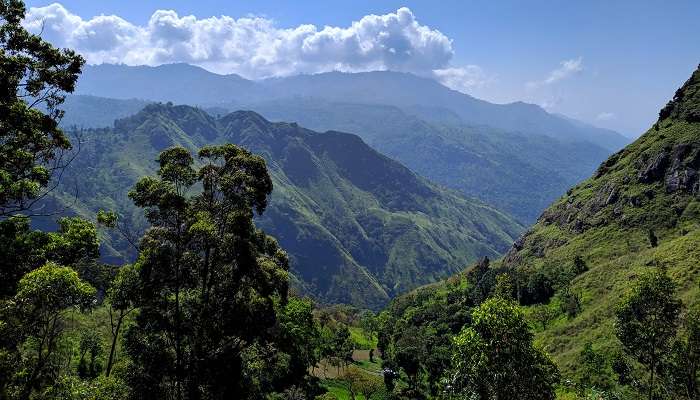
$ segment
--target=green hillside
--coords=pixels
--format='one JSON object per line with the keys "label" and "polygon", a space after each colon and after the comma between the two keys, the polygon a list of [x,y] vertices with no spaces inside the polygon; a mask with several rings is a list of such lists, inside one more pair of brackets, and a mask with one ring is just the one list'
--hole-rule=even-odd
{"label": "green hillside", "polygon": [[[396,160],[431,181],[481,200],[506,212],[526,224],[534,223],[541,212],[568,188],[589,176],[611,151],[587,142],[569,142],[542,135],[527,135],[503,131],[487,126],[470,126],[463,123],[448,109],[411,107],[406,109],[385,105],[336,102],[315,98],[292,98],[253,103],[245,106],[272,121],[294,121],[305,127],[318,131],[341,131],[355,133],[374,149]],[[65,106],[66,114],[62,121],[64,126],[99,127],[111,126],[113,120],[137,113],[147,103],[137,100],[122,100],[78,95],[68,96]],[[224,115],[238,107],[221,105],[205,109],[212,115]]]}
{"label": "green hillside", "polygon": [[[115,122],[114,128],[82,131],[82,150],[62,180],[61,202],[79,214],[90,216],[102,207],[119,212],[134,231],[145,227],[140,211],[133,208],[126,194],[138,177],[155,173],[157,154],[168,146],[181,145],[192,150],[204,144],[230,142],[242,145],[266,158],[274,183],[271,205],[258,224],[277,238],[290,255],[298,289],[331,303],[342,302],[374,308],[380,307],[395,295],[420,285],[441,279],[481,256],[495,256],[504,252],[523,228],[504,214],[475,200],[470,200],[429,183],[398,163],[374,151],[357,136],[336,132],[321,134],[288,123],[271,123],[253,112],[235,112],[217,119],[196,107],[161,105],[149,105],[139,114]],[[131,259],[135,251],[117,233],[103,241],[103,258],[110,260]]]}
{"label": "green hillside", "polygon": [[331,102],[320,99],[292,99],[251,104],[250,108],[272,120],[281,121],[294,121],[317,131],[338,130],[356,133],[372,147],[405,165],[430,180],[481,200],[507,212],[526,224],[534,223],[541,212],[568,188],[591,174],[599,163],[609,155],[610,151],[588,142],[569,142],[542,135],[526,135],[504,131],[487,126],[468,126],[456,118],[438,117],[451,114],[449,110],[432,108],[429,115],[418,117],[412,114],[418,112],[415,107],[405,110],[392,106],[336,102]]}
{"label": "green hillside", "polygon": [[[429,390],[451,364],[452,339],[463,326],[471,324],[471,310],[490,296],[513,296],[523,305],[537,344],[552,357],[562,375],[558,397],[563,398],[636,398],[648,376],[643,368],[626,358],[615,330],[616,308],[642,277],[654,271],[665,270],[678,288],[667,295],[678,297],[686,311],[700,304],[700,82],[700,67],[660,112],[658,122],[636,141],[602,163],[594,175],[571,189],[544,212],[536,224],[523,235],[503,258],[491,263],[484,260],[443,282],[425,286],[393,300],[384,313],[380,345],[392,351],[393,358],[403,370],[416,364]],[[637,381],[624,381],[620,365],[638,369]]]}
{"label": "green hillside", "polygon": [[[539,334],[540,341],[565,371],[576,370],[576,357],[581,351],[584,343],[589,341],[607,350],[616,345],[612,323],[615,306],[638,276],[656,265],[664,265],[679,285],[679,295],[686,305],[698,300],[698,282],[700,278],[700,193],[698,185],[698,170],[700,166],[700,72],[699,68],[660,113],[658,122],[636,141],[604,162],[594,176],[575,187],[543,213],[537,224],[520,239],[502,261],[502,266],[515,270],[542,271],[550,275],[572,264],[575,256],[581,256],[590,269],[571,281],[571,289],[581,294],[582,312],[572,319],[562,318]],[[658,246],[653,248],[649,239],[651,231],[658,239]]]}

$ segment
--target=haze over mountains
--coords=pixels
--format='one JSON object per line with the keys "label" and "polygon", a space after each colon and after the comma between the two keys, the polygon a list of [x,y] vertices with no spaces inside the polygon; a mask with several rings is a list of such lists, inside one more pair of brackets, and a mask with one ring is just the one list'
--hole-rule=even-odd
{"label": "haze over mountains", "polygon": [[[63,126],[107,127],[117,118],[114,128],[91,130],[84,134],[85,146],[65,180],[60,202],[71,205],[79,171],[92,170],[91,177],[80,184],[79,201],[70,207],[86,216],[100,208],[117,209],[132,226],[146,227],[124,193],[141,176],[154,173],[157,152],[176,144],[193,150],[201,145],[231,141],[263,155],[268,161],[275,184],[271,206],[260,224],[290,252],[297,288],[327,302],[343,302],[375,308],[384,305],[391,297],[417,286],[443,278],[482,256],[498,257],[521,231],[524,224],[535,220],[543,208],[573,184],[591,173],[597,164],[627,140],[622,135],[548,113],[537,106],[521,103],[494,105],[451,90],[431,80],[404,73],[378,72],[353,74],[331,73],[252,81],[233,75],[218,75],[184,63],[154,67],[103,65],[87,67],[79,82],[77,93],[66,100]],[[130,259],[132,251],[124,240],[113,234],[104,244],[106,259]],[[466,198],[434,185],[367,146],[362,140],[378,151],[398,161],[425,178],[462,193]],[[152,102],[185,103],[201,107],[174,106]],[[256,112],[232,111],[250,108]],[[324,133],[316,133],[289,122]]]}
{"label": "haze over mountains", "polygon": [[[230,142],[241,145],[266,159],[274,184],[271,203],[259,224],[267,233],[272,234],[289,253],[297,289],[329,303],[343,302],[371,308],[382,307],[392,296],[423,284],[433,282],[462,269],[467,263],[484,255],[495,256],[506,250],[524,227],[505,214],[479,201],[465,198],[426,181],[398,163],[376,152],[355,135],[336,132],[317,133],[289,123],[272,123],[253,112],[235,112],[216,118],[196,107],[153,104],[133,116],[116,121],[113,128],[82,131],[83,144],[80,154],[66,172],[58,199],[75,212],[88,216],[100,209],[111,209],[120,213],[125,224],[141,229],[146,227],[139,211],[125,195],[139,177],[155,173],[157,153],[171,146],[180,145],[193,151],[203,145]],[[133,249],[116,233],[103,242],[103,257],[113,261],[133,258]]]}
{"label": "haze over mountains", "polygon": [[86,67],[81,77],[75,93],[122,99],[132,98],[209,106],[218,105],[238,107],[250,105],[260,101],[283,98],[308,97],[345,102],[394,105],[400,107],[410,107],[417,106],[449,110],[466,123],[473,125],[486,125],[503,130],[528,134],[544,135],[575,142],[588,141],[614,151],[630,141],[616,132],[570,121],[560,116],[548,113],[539,106],[520,102],[500,105],[476,99],[468,95],[449,89],[433,80],[406,73],[383,71],[360,73],[346,73],[334,72],[251,81],[234,74],[228,75],[218,75],[188,64],[167,64],[156,67],[115,65],[104,64]]}
{"label": "haze over mountains", "polygon": [[218,75],[187,64],[174,64],[157,67],[131,67],[119,65],[88,66],[79,82],[77,93],[118,99],[122,101],[73,96],[66,103],[67,115],[63,123],[89,127],[109,126],[111,120],[137,112],[148,101],[172,101],[176,103],[201,105],[214,114],[222,114],[240,109],[251,109],[274,121],[295,121],[308,128],[320,131],[335,130],[355,133],[377,150],[399,161],[421,175],[471,197],[476,197],[509,213],[524,223],[533,222],[544,208],[567,188],[590,174],[598,163],[628,140],[619,134],[548,113],[537,106],[522,103],[495,105],[449,89],[431,80],[404,73],[378,72],[354,74],[332,73],[255,81],[249,81],[235,75]]}

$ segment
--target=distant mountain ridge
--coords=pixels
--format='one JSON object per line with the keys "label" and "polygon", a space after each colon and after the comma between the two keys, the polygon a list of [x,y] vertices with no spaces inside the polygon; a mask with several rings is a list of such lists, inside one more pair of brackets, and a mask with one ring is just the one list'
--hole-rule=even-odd
{"label": "distant mountain ridge", "polygon": [[[58,200],[78,214],[89,216],[101,208],[116,209],[128,223],[144,227],[142,212],[133,207],[125,194],[138,177],[155,173],[157,152],[174,145],[181,145],[193,151],[202,145],[229,142],[239,144],[265,157],[274,183],[270,206],[258,224],[277,238],[290,255],[297,288],[326,302],[343,302],[365,307],[379,308],[395,295],[422,284],[432,282],[459,270],[467,263],[484,255],[495,256],[506,250],[512,241],[522,230],[522,226],[503,213],[476,200],[468,199],[430,183],[396,162],[376,152],[355,135],[331,131],[320,134],[289,123],[271,123],[255,112],[241,111],[215,117],[195,107],[151,104],[137,114],[115,121],[114,127],[84,131],[81,152],[64,176],[62,190],[57,195]],[[104,238],[104,256],[116,261],[129,252],[128,244],[116,235]],[[72,187],[79,189],[77,202],[73,197]]]}
{"label": "distant mountain ridge", "polygon": [[438,107],[453,111],[466,125],[486,125],[506,131],[549,136],[558,139],[575,142],[590,142],[610,150],[616,150],[629,143],[629,139],[613,131],[575,123],[565,118],[548,113],[539,106],[520,102],[505,104],[493,104],[450,89],[433,80],[406,73],[383,71],[360,73],[348,73],[332,72],[313,75],[302,75],[258,81],[247,80],[237,75],[218,75],[188,64],[169,64],[156,67],[115,65],[86,66],[75,93],[121,99],[136,98],[150,100],[207,106],[226,104],[238,108],[255,102],[294,97],[309,97],[344,102],[393,105],[404,108],[413,106]]}
{"label": "distant mountain ridge", "polygon": [[[544,208],[563,193],[568,187],[590,175],[599,163],[609,155],[609,151],[588,142],[571,143],[541,135],[527,135],[502,131],[488,126],[471,126],[463,124],[455,113],[444,108],[415,106],[405,109],[389,105],[336,102],[312,98],[292,98],[257,102],[248,106],[272,121],[295,121],[308,128],[318,131],[336,130],[355,133],[373,148],[403,164],[432,181],[481,200],[511,214],[524,224],[534,222]],[[148,102],[140,100],[124,100],[75,95],[68,97],[63,107],[67,111],[63,120],[64,126],[109,127],[113,119],[123,118],[137,111]],[[205,108],[213,116],[229,113],[229,105]]]}

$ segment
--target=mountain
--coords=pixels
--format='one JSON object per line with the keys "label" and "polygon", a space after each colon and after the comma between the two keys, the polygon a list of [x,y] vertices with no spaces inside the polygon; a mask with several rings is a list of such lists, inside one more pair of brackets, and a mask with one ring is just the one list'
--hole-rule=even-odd
{"label": "mountain", "polygon": [[544,307],[551,312],[552,319],[543,330],[541,324],[535,324],[537,342],[549,353],[567,376],[575,376],[580,367],[580,356],[587,343],[602,354],[611,355],[620,350],[613,326],[615,307],[640,275],[658,266],[665,267],[678,286],[678,295],[685,305],[697,304],[700,298],[700,146],[700,66],[660,112],[658,122],[638,139],[603,162],[593,176],[572,188],[543,212],[537,223],[516,241],[508,253],[485,270],[483,262],[439,285],[432,285],[395,300],[390,309],[400,314],[406,309],[414,310],[440,298],[453,299],[465,288],[464,280],[477,275],[475,291],[492,292],[496,274],[509,273],[517,280],[517,294],[522,304],[529,306],[526,313],[535,319],[535,307]]}
{"label": "mountain", "polygon": [[[601,164],[594,176],[573,188],[544,212],[536,225],[517,241],[503,260],[502,267],[550,273],[572,263],[575,256],[581,256],[589,267],[588,271],[574,278],[571,284],[572,290],[581,293],[583,311],[573,319],[560,321],[541,333],[540,340],[567,370],[576,370],[576,356],[586,341],[591,341],[605,349],[612,349],[614,333],[612,324],[615,305],[633,281],[643,272],[656,265],[666,266],[673,279],[680,285],[679,294],[687,305],[697,300],[700,276],[700,250],[697,245],[700,239],[700,67],[676,93],[673,99],[660,113],[658,122],[637,140]],[[650,235],[658,238],[658,248],[649,239]]]}
{"label": "mountain", "polygon": [[[475,197],[508,213],[524,223],[534,223],[542,211],[568,188],[591,174],[599,163],[608,156],[609,151],[590,143],[570,143],[542,135],[526,135],[502,131],[488,126],[469,126],[459,122],[459,118],[448,110],[437,107],[406,110],[393,106],[328,101],[314,98],[300,98],[264,101],[251,104],[250,107],[272,121],[296,121],[301,125],[317,131],[335,130],[356,133],[369,145],[432,181],[456,190],[469,197]],[[64,121],[82,120],[79,126],[94,127],[110,126],[105,122],[110,115],[114,119],[124,117],[126,110],[143,105],[142,101],[109,99],[78,95],[68,97]],[[211,115],[223,115],[228,112],[225,106],[206,108]],[[130,108],[124,105],[130,101],[134,103]],[[95,121],[87,121],[92,115]],[[420,117],[413,114],[426,114]]]}
{"label": "mountain", "polygon": [[65,102],[61,105],[61,109],[65,111],[64,116],[61,121],[61,125],[66,128],[77,127],[91,128],[106,127],[111,126],[115,119],[119,119],[137,113],[146,106],[150,102],[136,99],[114,99],[91,96],[78,96],[72,95],[66,97]]}
{"label": "mountain", "polygon": [[[608,151],[588,142],[572,143],[541,135],[526,135],[502,131],[488,126],[470,126],[460,123],[429,122],[394,106],[333,102],[317,99],[304,98],[292,100],[279,100],[257,103],[250,106],[268,119],[279,121],[295,121],[309,128],[322,131],[334,129],[356,133],[373,148],[398,161],[430,180],[481,200],[509,213],[524,223],[533,223],[545,207],[569,187],[592,173],[599,162],[608,155]],[[433,109],[436,116],[440,111],[449,117],[450,111],[443,109]]]}
{"label": "mountain", "polygon": [[609,150],[616,150],[628,143],[629,139],[615,132],[573,122],[568,119],[547,112],[539,106],[520,102],[508,104],[493,104],[450,89],[431,79],[419,77],[411,74],[386,71],[359,73],[344,73],[336,72],[268,79],[261,81],[250,81],[236,75],[220,75],[186,64],[172,64],[155,67],[115,65],[106,64],[85,67],[75,93],[122,99],[135,98],[207,106],[232,103],[236,108],[255,102],[298,97],[309,97],[342,102],[391,105],[403,108],[440,108],[451,111],[461,122],[471,125],[487,125],[501,130],[517,132],[527,135],[543,135],[570,142],[589,142]]}
{"label": "mountain", "polygon": [[518,102],[507,104],[493,104],[450,89],[431,79],[419,77],[411,74],[386,71],[353,74],[336,72],[311,75],[303,75],[268,80],[263,83],[277,93],[305,97],[315,97],[338,101],[350,101],[359,103],[392,105],[404,108],[420,107],[430,109],[440,108],[451,111],[463,122],[472,125],[485,125],[502,130],[526,134],[543,135],[571,142],[590,142],[611,150],[616,150],[628,143],[628,139],[618,133],[572,122],[557,115],[548,113],[537,105]]}
{"label": "mountain", "polygon": [[[142,212],[133,207],[125,194],[139,177],[155,173],[157,153],[170,146],[180,145],[194,151],[201,145],[230,142],[244,146],[267,159],[274,185],[270,206],[257,224],[275,237],[289,253],[297,289],[330,303],[341,302],[375,308],[382,306],[393,296],[422,284],[435,281],[459,270],[468,263],[484,255],[495,256],[505,251],[523,227],[505,214],[476,200],[466,198],[428,182],[400,164],[376,152],[355,135],[332,131],[319,134],[294,124],[269,122],[255,112],[241,111],[215,118],[197,107],[151,104],[135,115],[115,121],[113,127],[83,131],[81,152],[64,175],[58,201],[80,215],[91,216],[100,208],[115,209],[129,225],[144,227]],[[115,234],[103,240],[103,255],[113,261],[134,256],[125,240]]]}
{"label": "mountain", "polygon": [[257,83],[243,78],[237,75],[221,75],[212,73],[198,67],[182,63],[160,65],[156,67],[107,64],[85,67],[80,77],[75,93],[118,99],[137,99],[166,102],[170,101],[183,104],[211,105],[219,103],[233,103],[234,100],[243,102],[265,99],[266,89]]}

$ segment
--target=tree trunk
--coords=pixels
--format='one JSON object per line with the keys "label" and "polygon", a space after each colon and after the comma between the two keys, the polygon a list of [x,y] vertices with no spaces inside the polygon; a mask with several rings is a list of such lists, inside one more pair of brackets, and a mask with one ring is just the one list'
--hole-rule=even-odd
{"label": "tree trunk", "polygon": [[120,312],[115,329],[114,328],[113,334],[109,357],[105,372],[105,377],[109,377],[113,366],[115,351],[121,324],[124,316],[124,313],[121,309]]}
{"label": "tree trunk", "polygon": [[653,357],[652,358],[650,372],[650,380],[649,385],[648,398],[649,400],[653,400],[653,396],[654,378],[655,361]]}

